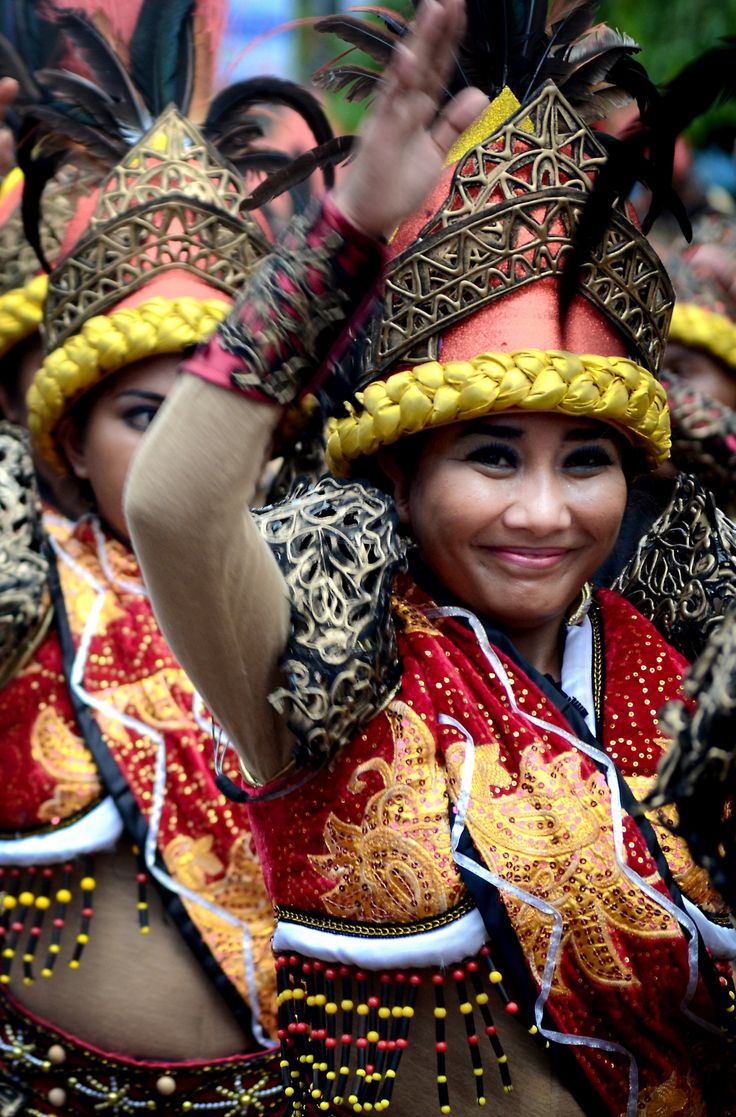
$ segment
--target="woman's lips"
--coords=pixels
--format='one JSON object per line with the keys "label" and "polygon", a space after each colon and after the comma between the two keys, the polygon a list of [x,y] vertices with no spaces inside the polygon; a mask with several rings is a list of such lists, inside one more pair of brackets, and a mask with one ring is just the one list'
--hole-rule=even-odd
{"label": "woman's lips", "polygon": [[483,548],[497,559],[507,564],[526,569],[545,570],[552,568],[562,562],[570,553],[570,548],[530,548],[510,546],[506,547],[495,546]]}

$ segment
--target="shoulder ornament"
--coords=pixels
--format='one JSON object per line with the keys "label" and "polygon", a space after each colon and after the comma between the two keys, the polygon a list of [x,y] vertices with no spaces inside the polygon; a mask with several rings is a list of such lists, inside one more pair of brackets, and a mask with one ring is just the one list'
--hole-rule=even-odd
{"label": "shoulder ornament", "polygon": [[736,598],[736,526],[716,507],[712,495],[703,489],[695,477],[680,475],[668,506],[642,538],[636,551],[612,587],[654,623],[667,640],[692,662],[701,653],[709,637],[720,625],[724,615]]}
{"label": "shoulder ornament", "polygon": [[398,532],[398,518],[391,498],[372,486],[325,477],[310,487],[301,482],[286,501],[254,513],[258,527],[274,554],[289,589],[292,610],[290,640],[280,664],[287,684],[270,695],[271,704],[283,715],[297,740],[295,759],[298,766],[326,761],[386,705],[401,680],[391,603],[393,577],[404,567],[404,547]]}
{"label": "shoulder ornament", "polygon": [[30,449],[30,438],[23,429],[6,421],[0,421],[0,688],[10,680],[31,654],[44,634],[51,616],[50,597],[48,587],[48,560],[44,552],[44,534],[41,516],[41,508]]}

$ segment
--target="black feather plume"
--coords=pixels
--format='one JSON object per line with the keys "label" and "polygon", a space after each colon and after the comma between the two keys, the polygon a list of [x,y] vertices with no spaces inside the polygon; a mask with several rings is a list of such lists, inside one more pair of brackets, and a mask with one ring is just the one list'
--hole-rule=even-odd
{"label": "black feather plume", "polygon": [[351,136],[332,137],[328,142],[297,157],[286,167],[270,176],[248,196],[246,209],[258,209],[278,195],[305,181],[318,169],[322,170],[343,161],[351,152],[355,137]]}

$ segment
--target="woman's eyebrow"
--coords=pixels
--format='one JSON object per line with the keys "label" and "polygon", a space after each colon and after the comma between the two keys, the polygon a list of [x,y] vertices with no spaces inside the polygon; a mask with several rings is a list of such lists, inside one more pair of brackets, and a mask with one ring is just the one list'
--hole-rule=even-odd
{"label": "woman's eyebrow", "polygon": [[524,436],[524,429],[504,424],[491,423],[487,423],[480,421],[465,421],[463,424],[462,438],[473,435],[481,435],[487,437],[494,437],[512,439],[518,439]]}
{"label": "woman's eyebrow", "polygon": [[120,399],[126,397],[132,397],[157,402],[163,402],[165,397],[159,393],[145,390],[131,389],[126,389],[116,393],[113,398]]}
{"label": "woman's eyebrow", "polygon": [[596,427],[588,427],[574,428],[568,431],[564,436],[563,441],[568,442],[576,442],[606,440],[613,440],[615,436],[607,431]]}

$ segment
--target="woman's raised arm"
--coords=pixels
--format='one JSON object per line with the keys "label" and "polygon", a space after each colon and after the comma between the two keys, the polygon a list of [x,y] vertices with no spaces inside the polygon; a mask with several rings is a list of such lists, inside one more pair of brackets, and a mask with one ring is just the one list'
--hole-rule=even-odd
{"label": "woman's raised arm", "polygon": [[240,300],[214,338],[184,367],[187,371],[159,415],[138,456],[129,481],[126,512],[132,538],[142,564],[160,624],[174,652],[235,743],[248,769],[260,780],[269,780],[288,762],[292,747],[287,730],[266,699],[278,683],[278,660],[287,642],[290,616],[286,588],[275,561],[247,512],[283,406],[309,388],[324,361],[378,278],[383,257],[379,239],[416,208],[440,172],[449,147],[487,103],[479,90],[466,90],[437,116],[437,105],[464,20],[463,0],[425,0],[413,38],[400,48],[367,125],[360,149],[334,198],[313,221],[287,231],[285,242],[260,266]]}

